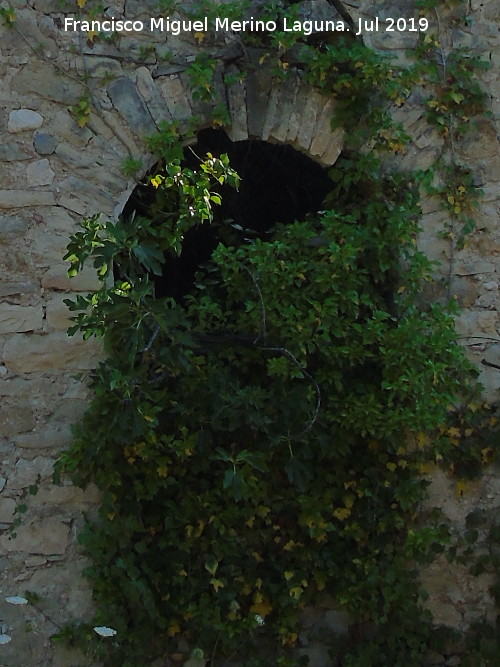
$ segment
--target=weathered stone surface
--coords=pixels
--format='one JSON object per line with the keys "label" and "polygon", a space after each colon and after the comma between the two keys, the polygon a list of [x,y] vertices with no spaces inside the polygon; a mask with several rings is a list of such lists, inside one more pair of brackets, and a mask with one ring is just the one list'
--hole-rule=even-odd
{"label": "weathered stone surface", "polygon": [[97,58],[87,58],[84,67],[81,58],[77,65],[78,70],[81,75],[84,75],[97,78],[114,77],[121,76],[124,71],[120,62],[112,58],[102,57]]}
{"label": "weathered stone surface", "polygon": [[0,405],[0,436],[6,436],[8,437],[29,431],[35,427],[36,423],[31,406],[28,402],[22,401],[17,401],[15,405],[4,404]]}
{"label": "weathered stone surface", "polygon": [[319,154],[318,161],[325,166],[330,166],[334,164],[339,156],[343,148],[345,134],[343,128],[337,128],[330,136],[330,138],[323,152]]}
{"label": "weathered stone surface", "polygon": [[37,186],[48,185],[52,183],[56,173],[51,169],[50,164],[48,159],[41,159],[29,164],[26,171],[27,182],[29,186]]}
{"label": "weathered stone surface", "polygon": [[61,142],[56,147],[55,152],[59,160],[73,167],[86,168],[92,167],[96,165],[95,155],[91,155],[87,151],[83,151],[81,147],[75,147],[67,143]]}
{"label": "weathered stone surface", "polygon": [[0,523],[12,523],[14,520],[14,512],[16,507],[16,503],[14,499],[6,498],[0,498]]}
{"label": "weathered stone surface", "polygon": [[18,447],[29,449],[60,449],[69,444],[71,437],[70,425],[66,425],[58,429],[48,429],[41,432],[35,432],[22,434],[14,439],[14,444]]}
{"label": "weathered stone surface", "polygon": [[9,136],[0,136],[0,142],[2,142],[0,146],[0,160],[3,162],[14,162],[27,160],[32,158],[32,155],[27,151],[26,151],[24,146],[16,142],[10,141],[6,138]]}
{"label": "weathered stone surface", "polygon": [[454,269],[454,274],[462,276],[480,274],[496,272],[495,271],[496,268],[494,263],[481,260],[475,260],[470,262],[459,262]]}
{"label": "weathered stone surface", "polygon": [[87,489],[83,490],[75,486],[70,485],[68,486],[53,486],[41,488],[34,499],[34,503],[59,505],[72,504],[96,504],[99,500],[99,493],[97,489],[94,485],[90,485]]}
{"label": "weathered stone surface", "polygon": [[6,488],[10,490],[13,489],[22,489],[36,483],[38,476],[42,480],[48,479],[52,474],[55,462],[54,459],[38,456],[31,460],[23,459],[19,459],[16,464],[13,472],[9,475]]}
{"label": "weathered stone surface", "polygon": [[270,130],[269,134],[278,142],[285,142],[287,137],[290,122],[290,118],[295,104],[295,101],[300,84],[300,78],[297,76],[290,76],[280,86],[279,102],[273,127]]}
{"label": "weathered stone surface", "polygon": [[55,149],[56,143],[53,136],[49,134],[43,133],[36,133],[34,137],[34,147],[37,153],[41,155],[49,155],[54,153]]}
{"label": "weathered stone surface", "polygon": [[55,140],[64,139],[73,145],[84,146],[88,144],[92,137],[92,133],[88,127],[79,128],[75,120],[68,112],[61,109],[55,113],[50,119],[47,130],[53,135]]}
{"label": "weathered stone surface", "polygon": [[498,323],[498,313],[487,311],[469,311],[458,316],[455,320],[457,333],[463,336],[476,335],[481,333],[496,336],[496,327]]}
{"label": "weathered stone surface", "polygon": [[186,120],[191,117],[192,111],[188,101],[187,96],[179,76],[175,75],[171,75],[160,80],[159,87],[163,97],[167,106],[168,110],[172,117],[178,120]]}
{"label": "weathered stone surface", "polygon": [[12,215],[0,215],[0,239],[6,242],[14,239],[17,237],[22,237],[26,231],[29,225],[28,221],[26,219]]}
{"label": "weathered stone surface", "polygon": [[30,109],[18,109],[10,112],[7,128],[9,132],[14,133],[36,129],[42,126],[43,122],[43,116],[37,112]]}
{"label": "weathered stone surface", "polygon": [[500,146],[496,130],[490,122],[485,121],[481,121],[468,132],[464,140],[459,144],[459,148],[462,158],[466,160],[483,159],[489,157],[493,157],[498,155]]}
{"label": "weathered stone surface", "polygon": [[[107,214],[111,214],[113,210],[114,194],[114,190],[119,188],[113,188],[111,191],[91,181],[90,178],[84,178],[70,175],[60,182],[59,186],[62,192],[71,193],[76,200],[81,211],[82,202],[88,203],[90,211],[94,213],[97,211]],[[58,204],[63,205],[63,197],[61,197]],[[69,209],[78,211],[78,209],[71,208]]]}
{"label": "weathered stone surface", "polygon": [[275,85],[271,90],[270,94],[267,98],[267,107],[265,112],[264,119],[261,129],[261,136],[262,140],[267,141],[274,138],[270,136],[272,129],[279,121],[277,114],[278,114],[278,108],[280,97],[279,98],[280,87]]}
{"label": "weathered stone surface", "polygon": [[288,128],[286,137],[286,141],[293,144],[296,140],[300,129],[308,98],[308,87],[305,83],[300,83],[296,95],[293,109],[290,115]]}
{"label": "weathered stone surface", "polygon": [[237,81],[227,87],[227,94],[229,110],[231,121],[230,127],[228,129],[228,135],[232,141],[243,141],[248,139],[248,124],[246,98],[246,88],[243,82]]}
{"label": "weathered stone surface", "polygon": [[48,206],[56,204],[53,192],[21,190],[0,190],[0,208],[16,208],[36,206]]}
{"label": "weathered stone surface", "polygon": [[54,420],[61,423],[66,424],[66,423],[73,424],[80,420],[88,407],[88,402],[86,394],[85,399],[79,398],[72,399],[68,398],[61,399],[53,415]]}
{"label": "weathered stone surface", "polygon": [[146,67],[139,67],[135,73],[135,80],[139,94],[147,105],[149,112],[156,123],[163,121],[171,121],[172,117],[158,88],[151,75],[150,70]]}
{"label": "weathered stone surface", "polygon": [[273,84],[272,75],[269,68],[261,67],[249,75],[246,82],[246,91],[248,122],[248,129],[250,137],[256,139],[262,138],[262,131],[269,97]]}
{"label": "weathered stone surface", "polygon": [[299,148],[308,153],[315,133],[318,116],[320,115],[324,102],[324,98],[317,92],[313,89],[311,89],[308,96],[305,107],[300,128],[298,132],[296,142]]}
{"label": "weathered stone surface", "polygon": [[61,263],[54,266],[46,271],[42,276],[41,283],[43,287],[51,289],[70,291],[76,291],[87,292],[99,290],[100,284],[95,271],[92,267],[86,267],[76,276],[72,278],[68,278],[68,265]]}
{"label": "weathered stone surface", "polygon": [[136,87],[132,81],[128,78],[123,77],[112,82],[107,89],[114,106],[129,124],[132,130],[141,137],[155,132],[156,126],[146,104],[143,99],[139,94]]}
{"label": "weathered stone surface", "polygon": [[46,304],[46,320],[49,328],[53,330],[66,331],[72,323],[70,319],[72,315],[64,301],[69,298],[73,298],[74,295],[68,294],[54,294]]}
{"label": "weathered stone surface", "polygon": [[46,99],[61,103],[67,106],[76,104],[85,92],[84,86],[77,81],[68,78],[63,75],[56,75],[53,67],[46,63],[35,60],[33,60],[23,67],[13,80],[12,85],[13,89],[22,94],[35,93]]}
{"label": "weathered stone surface", "polygon": [[314,135],[310,147],[310,152],[313,157],[316,157],[320,155],[325,151],[327,143],[329,143],[331,132],[331,123],[334,116],[335,106],[334,101],[324,97],[321,112],[318,117],[316,126],[314,130]]}
{"label": "weathered stone surface", "polygon": [[37,330],[42,328],[43,320],[43,310],[42,306],[19,306],[6,303],[0,303],[0,333],[7,333],[24,332]]}
{"label": "weathered stone surface", "polygon": [[51,518],[37,524],[25,525],[21,525],[16,531],[17,536],[10,539],[6,536],[0,537],[0,548],[7,552],[28,553],[48,555],[59,554],[64,554],[68,546],[69,532],[69,527],[57,519]]}
{"label": "weathered stone surface", "polygon": [[90,369],[96,367],[100,356],[100,346],[93,340],[84,341],[77,336],[70,338],[65,333],[55,332],[45,335],[35,335],[19,334],[10,338],[5,344],[4,351],[4,364],[11,372],[20,373],[28,373],[36,371],[43,371],[51,373],[66,371]]}

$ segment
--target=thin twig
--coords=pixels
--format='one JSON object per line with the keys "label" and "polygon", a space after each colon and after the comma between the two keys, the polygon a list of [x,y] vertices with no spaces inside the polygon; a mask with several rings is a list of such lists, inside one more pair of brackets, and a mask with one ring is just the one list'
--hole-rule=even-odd
{"label": "thin twig", "polygon": [[321,390],[315,378],[304,368],[290,351],[282,347],[259,347],[258,349],[265,351],[272,351],[281,353],[293,362],[301,372],[314,386],[316,395],[316,404],[313,416],[306,425],[306,426],[300,433],[290,436],[295,439],[301,438],[311,430],[317,419],[321,405]]}
{"label": "thin twig", "polygon": [[259,297],[260,302],[261,306],[261,328],[258,335],[254,341],[254,346],[261,339],[265,340],[266,336],[266,312],[265,305],[262,293],[257,280],[250,270],[244,266],[243,268],[250,276],[253,282]]}
{"label": "thin twig", "polygon": [[150,349],[160,330],[160,326],[156,325],[155,329],[151,337],[146,345],[141,351],[141,353],[145,353],[146,352]]}

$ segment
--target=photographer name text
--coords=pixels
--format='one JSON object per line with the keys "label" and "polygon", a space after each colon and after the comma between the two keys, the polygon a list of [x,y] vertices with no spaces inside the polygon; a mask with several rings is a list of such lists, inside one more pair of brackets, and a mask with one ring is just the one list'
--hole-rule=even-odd
{"label": "photographer name text", "polygon": [[217,32],[274,32],[280,30],[284,32],[300,32],[307,36],[319,32],[352,32],[356,35],[373,32],[426,32],[430,24],[426,18],[387,18],[359,19],[354,31],[347,23],[341,20],[290,20],[285,18],[279,23],[273,20],[262,20],[251,18],[247,20],[238,21],[217,17],[211,23],[207,17],[197,20],[172,19],[168,17],[151,18],[147,21],[119,19],[93,20],[78,20],[72,17],[65,17],[64,22],[64,31],[69,32],[131,32],[138,33],[146,31],[151,32],[164,32],[176,36],[187,32],[206,33],[211,29]]}

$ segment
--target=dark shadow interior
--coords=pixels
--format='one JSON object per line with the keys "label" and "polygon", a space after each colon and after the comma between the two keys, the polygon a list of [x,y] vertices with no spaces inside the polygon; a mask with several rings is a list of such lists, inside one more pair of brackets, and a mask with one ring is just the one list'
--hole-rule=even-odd
{"label": "dark shadow interior", "polygon": [[[199,271],[209,259],[214,249],[220,242],[232,245],[248,242],[257,237],[270,239],[275,223],[290,223],[304,218],[306,214],[320,210],[322,203],[332,186],[327,170],[289,145],[277,144],[254,140],[232,142],[222,129],[206,129],[198,132],[196,144],[186,148],[184,154],[184,165],[194,169],[208,152],[217,157],[224,153],[228,154],[231,167],[242,177],[239,192],[227,186],[221,186],[219,190],[223,204],[215,207],[213,223],[198,226],[186,232],[180,257],[168,256],[162,276],[155,278],[155,292],[157,297],[170,296],[179,301],[193,288],[195,273]],[[154,203],[157,191],[152,185],[138,184],[122,212],[125,217],[135,213],[150,218],[150,207]]]}

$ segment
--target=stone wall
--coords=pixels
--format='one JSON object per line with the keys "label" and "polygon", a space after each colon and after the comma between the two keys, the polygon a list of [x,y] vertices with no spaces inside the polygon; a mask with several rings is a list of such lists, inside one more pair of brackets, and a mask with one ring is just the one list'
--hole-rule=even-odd
{"label": "stone wall", "polygon": [[[63,257],[69,237],[82,217],[99,211],[108,216],[118,216],[137,181],[124,176],[122,165],[126,158],[140,159],[146,169],[155,160],[144,147],[143,137],[156,131],[162,120],[200,118],[199,128],[211,125],[211,105],[193,100],[186,70],[201,48],[194,35],[130,34],[118,40],[87,40],[77,33],[62,31],[64,17],[77,15],[76,3],[56,0],[10,0],[16,16],[15,28],[0,27],[0,152],[3,162],[0,196],[0,596],[0,618],[13,642],[1,647],[0,665],[76,665],[78,659],[49,647],[48,638],[61,622],[89,617],[92,599],[80,572],[85,564],[75,540],[86,513],[94,510],[97,500],[95,489],[79,490],[66,482],[61,488],[51,485],[52,468],[59,452],[70,440],[70,425],[80,418],[88,401],[87,377],[102,355],[98,343],[65,335],[69,321],[64,299],[97,287],[90,269],[69,281]],[[447,292],[441,280],[451,275],[451,290],[464,308],[456,324],[472,359],[500,364],[499,280],[500,266],[500,152],[497,137],[500,115],[500,11],[497,0],[470,0],[468,28],[462,25],[442,34],[443,49],[466,46],[492,63],[483,76],[483,85],[491,98],[492,120],[485,120],[459,149],[459,158],[473,169],[477,185],[484,190],[475,230],[464,249],[453,256],[451,267],[448,244],[436,236],[444,221],[437,200],[424,200],[423,232],[418,244],[430,256],[443,261],[432,297],[439,298]],[[277,85],[265,67],[227,86],[223,74],[238,72],[234,63],[238,58],[258,59],[261,54],[244,52],[236,35],[226,35],[202,46],[219,58],[214,80],[232,118],[225,130],[234,141],[250,138],[289,143],[326,166],[334,163],[342,147],[343,132],[329,129],[335,103],[307,87],[298,74]],[[471,584],[463,572],[446,572],[447,565],[438,563],[423,576],[433,591],[430,604],[437,620],[463,629],[478,616],[492,618],[495,614],[486,579]],[[430,496],[461,529],[470,507],[500,507],[500,485],[493,473],[487,475],[472,495],[455,499],[452,482],[435,473]],[[428,167],[442,151],[442,141],[423,119],[422,93],[417,91],[402,109],[393,112],[408,129],[414,140],[402,162],[412,166]],[[344,4],[354,19],[411,15],[406,2],[377,3],[352,0]],[[405,50],[415,45],[415,35],[371,33],[363,37],[373,48],[389,50],[405,60]],[[114,0],[109,15],[146,18],[158,15],[156,1]],[[43,612],[5,604],[4,596],[21,594],[28,589],[43,597]],[[85,127],[79,127],[71,110],[86,94],[80,76],[89,82],[92,109]],[[498,399],[500,370],[482,366],[482,379],[489,398]],[[336,15],[328,2],[303,2],[303,14]],[[12,532],[18,506],[27,505],[21,525]],[[30,496],[30,486],[39,484],[38,494]],[[162,59],[168,50],[172,54],[167,64]]]}

